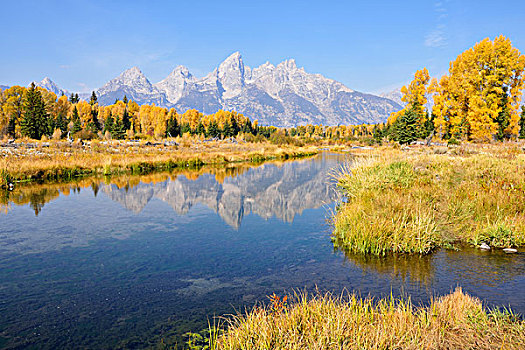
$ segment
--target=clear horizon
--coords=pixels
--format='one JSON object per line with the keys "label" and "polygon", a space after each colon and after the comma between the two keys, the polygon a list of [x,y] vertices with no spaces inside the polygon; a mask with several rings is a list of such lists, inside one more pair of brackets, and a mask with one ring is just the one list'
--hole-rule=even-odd
{"label": "clear horizon", "polygon": [[51,1],[41,2],[4,3],[0,19],[4,25],[4,34],[0,39],[6,52],[1,58],[0,85],[23,85],[49,77],[61,88],[76,92],[91,92],[133,66],[139,67],[152,83],[162,80],[178,65],[185,65],[197,78],[206,75],[233,52],[240,51],[246,66],[256,67],[267,61],[275,65],[291,57],[309,73],[316,73],[341,82],[353,90],[372,93],[391,90],[407,83],[417,69],[427,67],[433,76],[440,76],[448,71],[448,65],[457,55],[483,39],[504,35],[512,40],[513,46],[524,52],[525,46],[523,19],[525,3],[513,0],[500,7],[489,1],[446,1],[393,3],[389,2],[353,3],[330,1],[306,5],[298,1],[253,3],[235,2],[219,3],[210,1],[175,3],[167,1],[133,2],[113,1],[109,4],[101,1]]}

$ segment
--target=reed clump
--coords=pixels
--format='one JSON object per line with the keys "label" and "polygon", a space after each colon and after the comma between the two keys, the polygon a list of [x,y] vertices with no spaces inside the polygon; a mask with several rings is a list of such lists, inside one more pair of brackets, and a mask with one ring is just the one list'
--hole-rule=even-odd
{"label": "reed clump", "polygon": [[333,240],[337,247],[352,253],[383,255],[393,253],[411,253],[426,254],[439,247],[451,247],[463,244],[479,245],[482,241],[493,247],[517,247],[525,245],[525,157],[511,148],[512,152],[505,153],[499,149],[488,152],[470,152],[458,151],[442,153],[391,151],[387,156],[376,153],[357,160],[351,167],[347,167],[337,174],[338,186],[346,198],[338,207],[333,217]]}
{"label": "reed clump", "polygon": [[256,307],[245,315],[237,315],[226,319],[226,328],[223,333],[212,334],[210,348],[219,349],[370,349],[522,349],[525,344],[525,324],[510,311],[486,310],[480,301],[464,293],[459,288],[451,294],[432,300],[428,307],[415,307],[409,299],[397,299],[391,296],[383,299],[362,299],[354,295],[335,297],[329,294],[311,297],[305,294],[298,295],[295,302],[290,306],[275,308],[275,303],[262,307]]}

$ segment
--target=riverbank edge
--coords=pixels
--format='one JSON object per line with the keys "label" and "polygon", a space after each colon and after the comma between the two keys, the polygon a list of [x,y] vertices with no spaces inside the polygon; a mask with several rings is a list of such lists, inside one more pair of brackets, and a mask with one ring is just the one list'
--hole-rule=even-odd
{"label": "riverbank edge", "polygon": [[[135,154],[123,155],[105,154],[102,161],[99,154],[93,154],[84,160],[85,166],[71,166],[67,164],[68,158],[61,160],[45,163],[41,166],[22,171],[18,170],[16,163],[6,156],[5,163],[11,162],[9,169],[5,165],[0,171],[0,188],[7,188],[10,183],[53,182],[69,182],[81,177],[93,176],[122,175],[141,175],[159,171],[169,171],[177,169],[198,169],[204,166],[221,166],[232,164],[252,163],[257,164],[274,160],[286,160],[306,158],[318,155],[322,151],[314,147],[298,147],[276,148],[260,152],[256,150],[238,153],[234,146],[232,152],[208,153],[200,151],[178,152],[176,149],[164,152],[158,152],[153,148],[151,154]],[[75,156],[74,151],[68,156]],[[84,153],[81,157],[87,157]]]}
{"label": "riverbank edge", "polygon": [[382,154],[376,151],[369,152],[333,175],[344,198],[332,214],[330,220],[333,228],[332,241],[337,249],[355,254],[383,256],[389,254],[428,254],[440,248],[449,249],[458,249],[462,246],[501,248],[520,248],[525,246],[525,154],[520,145],[468,145],[464,147],[445,148],[389,149]]}

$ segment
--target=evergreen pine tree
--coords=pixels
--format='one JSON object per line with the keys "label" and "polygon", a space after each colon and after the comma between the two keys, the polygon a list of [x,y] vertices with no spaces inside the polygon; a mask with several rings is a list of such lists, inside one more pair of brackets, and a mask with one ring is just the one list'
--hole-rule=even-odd
{"label": "evergreen pine tree", "polygon": [[502,141],[506,138],[511,138],[505,131],[508,127],[510,123],[510,114],[508,108],[508,96],[505,88],[500,103],[501,110],[498,114],[495,121],[497,122],[498,126],[498,130],[496,136],[495,136],[498,141]]}
{"label": "evergreen pine tree", "polygon": [[175,137],[179,135],[180,133],[180,131],[178,123],[176,117],[174,117],[173,115],[167,120],[166,131],[166,137]]}
{"label": "evergreen pine tree", "polygon": [[433,114],[429,114],[427,111],[427,117],[424,125],[425,131],[424,135],[422,135],[422,138],[427,138],[434,130],[434,123],[435,115]]}
{"label": "evergreen pine tree", "polygon": [[125,94],[123,100],[124,104],[126,104],[127,106],[128,100],[128,99],[126,95]]}
{"label": "evergreen pine tree", "polygon": [[240,132],[240,128],[234,116],[232,114],[230,117],[231,132],[231,136],[235,136]]}
{"label": "evergreen pine tree", "polygon": [[214,121],[212,121],[208,127],[206,134],[207,134],[207,137],[211,137],[213,138],[218,137],[220,136],[220,132],[217,123]]}
{"label": "evergreen pine tree", "polygon": [[189,124],[188,123],[184,123],[181,125],[180,132],[180,136],[181,136],[185,133],[191,133],[191,129]]}
{"label": "evergreen pine tree", "polygon": [[126,135],[126,131],[123,124],[122,119],[117,117],[115,120],[115,123],[112,129],[112,130],[111,134],[113,139],[117,139],[119,140],[124,139]]}
{"label": "evergreen pine tree", "polygon": [[[248,119],[247,119],[244,124],[242,128],[242,132],[246,134],[249,133],[253,133],[253,130],[251,121]],[[296,130],[294,129],[293,129],[294,131]]]}
{"label": "evergreen pine tree", "polygon": [[47,123],[46,130],[44,134],[48,136],[51,136],[53,133],[56,127],[56,119],[51,117],[48,117],[47,119]]}
{"label": "evergreen pine tree", "polygon": [[56,118],[55,123],[55,127],[60,129],[62,132],[63,137],[67,132],[67,122],[62,113],[59,113]]}
{"label": "evergreen pine tree", "polygon": [[9,135],[11,137],[15,137],[16,122],[16,118],[13,116],[12,115],[9,119],[7,127],[7,135]]}
{"label": "evergreen pine tree", "polygon": [[[125,130],[126,130],[130,129],[131,125],[131,120],[130,122],[129,114],[127,110],[127,108],[125,108],[123,114],[122,118],[122,122],[124,129]],[[126,95],[125,98],[127,101]]]}
{"label": "evergreen pine tree", "polygon": [[198,135],[204,135],[205,133],[205,128],[203,124],[201,123],[203,122],[199,122],[199,123],[196,128],[195,133]]}
{"label": "evergreen pine tree", "polygon": [[418,116],[416,111],[412,107],[397,119],[395,123],[394,128],[394,140],[402,144],[409,144],[414,141],[418,139]]}
{"label": "evergreen pine tree", "polygon": [[73,124],[73,126],[71,132],[73,135],[82,130],[81,123],[77,108],[75,105],[74,107],[71,120],[72,120]]}
{"label": "evergreen pine tree", "polygon": [[92,90],[92,94],[90,100],[90,105],[93,105],[97,103],[97,97],[94,90],[93,92]]}
{"label": "evergreen pine tree", "polygon": [[113,117],[111,111],[105,122],[103,131],[104,133],[108,132],[112,134],[113,133],[114,121]]}
{"label": "evergreen pine tree", "polygon": [[[373,129],[373,138],[376,142],[381,143],[382,137],[383,139],[383,135],[382,128],[381,130],[377,123]],[[339,131],[338,132],[339,134]]]}
{"label": "evergreen pine tree", "polygon": [[223,138],[229,137],[233,136],[232,131],[232,129],[230,123],[227,121],[226,121],[223,126],[222,131]]}
{"label": "evergreen pine tree", "polygon": [[45,132],[47,127],[47,112],[45,108],[45,104],[40,92],[35,87],[34,82],[27,91],[26,98],[24,105],[24,112],[20,123],[22,135],[39,140]]}
{"label": "evergreen pine tree", "polygon": [[522,108],[522,112],[520,118],[519,124],[520,128],[519,137],[521,139],[525,139],[525,105],[523,105]]}
{"label": "evergreen pine tree", "polygon": [[75,104],[79,102],[80,100],[79,96],[77,95],[79,94],[74,94],[72,92],[69,99],[71,103]]}
{"label": "evergreen pine tree", "polygon": [[91,117],[90,128],[93,133],[97,133],[101,128],[100,123],[98,119],[98,111],[96,108],[92,108],[91,113]]}

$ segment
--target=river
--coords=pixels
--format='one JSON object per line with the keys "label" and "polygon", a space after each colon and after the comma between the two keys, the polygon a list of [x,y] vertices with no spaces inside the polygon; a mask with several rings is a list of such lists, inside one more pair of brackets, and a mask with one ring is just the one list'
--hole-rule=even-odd
{"label": "river", "polygon": [[184,342],[184,333],[201,331],[216,320],[215,316],[236,313],[268,300],[269,294],[290,295],[298,291],[339,293],[346,291],[365,296],[409,296],[415,304],[425,304],[434,296],[446,294],[459,286],[491,307],[511,307],[514,312],[525,314],[525,252],[509,255],[499,252],[484,252],[474,249],[451,251],[442,250],[427,256],[376,258],[346,255],[334,248],[330,238],[329,216],[336,206],[337,194],[331,174],[350,158],[343,155],[324,154],[313,158],[287,162],[152,175],[80,180],[76,183],[21,186],[3,196],[0,217],[0,348],[144,348]]}

